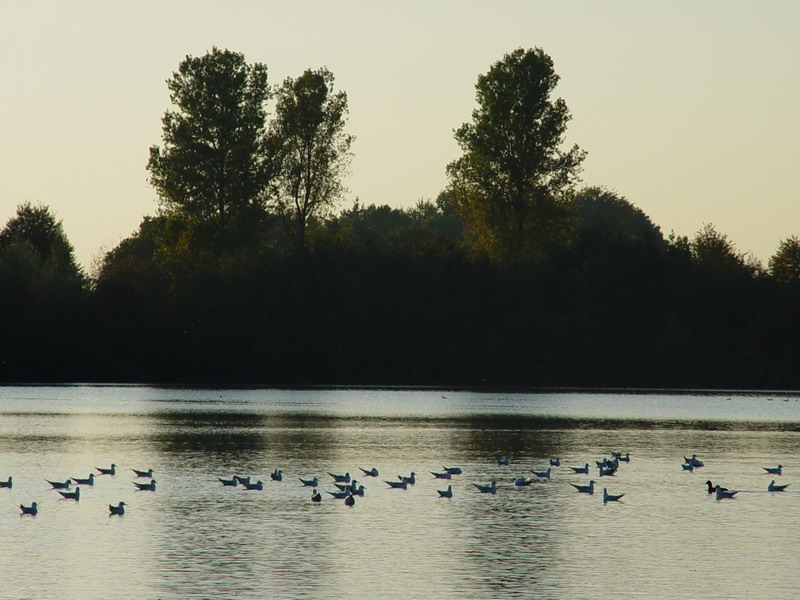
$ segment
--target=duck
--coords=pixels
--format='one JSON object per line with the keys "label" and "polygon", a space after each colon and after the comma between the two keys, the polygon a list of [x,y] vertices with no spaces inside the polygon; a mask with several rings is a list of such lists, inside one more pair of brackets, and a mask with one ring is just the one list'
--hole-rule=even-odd
{"label": "duck", "polygon": [[114,476],[116,472],[116,465],[112,463],[110,467],[111,468],[106,468],[96,467],[96,471],[97,469],[101,475],[110,475]]}
{"label": "duck", "polygon": [[445,472],[431,472],[432,475],[437,479],[451,479],[452,475],[453,474],[448,471],[443,471]]}
{"label": "duck", "polygon": [[603,503],[615,501],[619,501],[625,494],[613,495],[608,493],[606,488],[603,488]]}
{"label": "duck", "polygon": [[462,474],[462,469],[459,467],[447,467],[443,466],[443,469],[453,475],[457,475]]}
{"label": "duck", "polygon": [[313,489],[311,497],[311,501],[314,502],[321,502],[322,498],[321,494],[319,493],[317,489]]}
{"label": "duck", "polygon": [[152,478],[153,476],[153,470],[154,469],[150,468],[146,471],[134,469],[130,469],[135,473],[136,477]]}
{"label": "duck", "polygon": [[472,484],[482,493],[496,494],[496,481],[492,480],[491,484],[488,485]]}
{"label": "duck", "polygon": [[76,487],[74,491],[70,492],[64,491],[59,490],[58,492],[63,498],[68,499],[72,499],[76,501],[80,501],[80,487]]}
{"label": "duck", "polygon": [[779,464],[777,467],[771,468],[763,468],[767,474],[782,475],[782,465]]}
{"label": "duck", "polygon": [[735,491],[723,490],[720,485],[715,485],[715,490],[716,500],[727,499],[733,499],[735,495],[739,491]]}
{"label": "duck", "polygon": [[448,498],[452,498],[453,494],[452,487],[452,485],[448,485],[448,488],[445,490],[437,490],[439,497]]}
{"label": "duck", "polygon": [[587,462],[583,467],[573,467],[571,466],[569,467],[574,473],[579,474],[588,474],[589,472],[589,466]]}
{"label": "duck", "polygon": [[134,486],[136,486],[137,490],[142,491],[156,491],[156,480],[151,478],[151,481],[147,483],[132,482]]}
{"label": "duck", "polygon": [[328,474],[333,478],[335,482],[342,483],[349,483],[350,481],[350,475],[348,471],[345,475],[339,475],[331,473]]}
{"label": "duck", "polygon": [[594,485],[595,481],[591,479],[588,485],[583,485],[571,484],[578,492],[582,493],[586,493],[590,495],[594,495]]}
{"label": "duck", "polygon": [[218,478],[219,482],[224,486],[234,487],[238,486],[238,479],[235,477],[231,479],[228,479]]}
{"label": "duck", "polygon": [[19,506],[21,510],[21,515],[30,515],[34,516],[38,514],[38,506],[37,502],[33,502],[30,506],[25,506],[21,504]]}
{"label": "duck", "polygon": [[12,476],[9,476],[7,480],[5,481],[0,481],[0,488],[11,488],[13,487],[13,483]]}
{"label": "duck", "polygon": [[407,489],[408,485],[408,481],[402,480],[404,481],[385,481],[389,486],[390,487],[396,489]]}
{"label": "duck", "polygon": [[270,476],[273,481],[282,481],[282,470],[280,469],[275,469],[271,474]]}
{"label": "duck", "polygon": [[775,480],[772,480],[768,486],[768,491],[771,492],[783,492],[790,484],[779,485],[775,483]]}
{"label": "duck", "polygon": [[514,485],[518,487],[530,486],[533,482],[533,478],[523,477],[519,477],[514,480]]}
{"label": "duck", "polygon": [[560,459],[561,458],[558,457],[554,458],[550,458],[549,461],[550,466],[554,466],[557,467],[561,465]]}
{"label": "duck", "polygon": [[305,479],[299,478],[303,486],[316,488],[319,484],[318,478],[316,477],[315,477],[311,479]]}
{"label": "duck", "polygon": [[549,481],[551,474],[551,468],[546,469],[548,470],[542,472],[532,471],[532,472],[537,478],[542,479],[548,479]]}
{"label": "duck", "polygon": [[344,504],[347,506],[354,506],[355,502],[355,497],[352,495],[348,495],[344,500]]}
{"label": "duck", "polygon": [[124,515],[126,503],[121,500],[117,506],[111,505],[108,506],[110,515],[108,516],[119,515]]}
{"label": "duck", "polygon": [[368,470],[359,467],[359,469],[363,472],[365,476],[375,477],[379,477],[379,472],[377,468],[372,468]]}
{"label": "duck", "polygon": [[507,466],[510,464],[510,460],[509,456],[506,455],[498,459],[497,460],[498,465],[503,466]]}
{"label": "duck", "polygon": [[44,480],[54,489],[70,489],[72,482],[69,478],[65,482],[56,482],[48,480]]}
{"label": "duck", "polygon": [[263,490],[263,483],[260,479],[255,483],[249,483],[243,484],[246,490]]}

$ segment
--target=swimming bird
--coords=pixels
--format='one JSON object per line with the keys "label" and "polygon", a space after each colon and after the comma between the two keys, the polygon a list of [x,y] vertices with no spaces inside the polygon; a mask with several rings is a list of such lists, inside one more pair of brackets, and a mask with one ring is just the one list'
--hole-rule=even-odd
{"label": "swimming bird", "polygon": [[491,484],[487,486],[486,485],[472,484],[482,493],[496,494],[496,481],[492,480]]}
{"label": "swimming bird", "polygon": [[350,491],[349,490],[346,490],[342,491],[333,492],[329,491],[325,492],[329,494],[333,497],[337,499],[344,499],[352,495]]}
{"label": "swimming bird", "polygon": [[400,489],[407,489],[408,483],[407,481],[385,481],[391,488]]}
{"label": "swimming bird", "polygon": [[109,504],[109,510],[110,516],[115,515],[124,515],[126,503],[122,501],[116,506]]}
{"label": "swimming bird", "polygon": [[462,469],[459,467],[452,467],[448,468],[443,466],[443,469],[448,472],[449,472],[453,475],[457,475],[462,474]]}
{"label": "swimming bird", "polygon": [[355,497],[352,495],[348,495],[344,500],[344,504],[348,506],[354,506],[355,502]]}
{"label": "swimming bird", "polygon": [[312,493],[311,500],[313,502],[321,502],[322,498],[321,494],[315,489],[314,489]]}
{"label": "swimming bird", "polygon": [[379,472],[376,467],[375,469],[374,467],[368,470],[359,467],[359,469],[363,472],[365,476],[375,477],[379,477]]}
{"label": "swimming bird", "polygon": [[273,481],[282,481],[282,470],[280,469],[275,469],[271,474],[270,476]]}
{"label": "swimming bird", "polygon": [[684,471],[688,471],[691,472],[693,471],[695,467],[690,463],[683,463],[681,466]]}
{"label": "swimming bird", "polygon": [[334,486],[338,488],[341,491],[351,491],[356,488],[357,480],[351,479],[351,483],[334,483]]}
{"label": "swimming bird", "polygon": [[767,474],[782,475],[782,465],[779,464],[777,467],[773,468],[763,468]]}
{"label": "swimming bird", "polygon": [[76,501],[80,501],[80,487],[76,487],[74,491],[70,492],[67,492],[59,490],[58,492],[63,498],[68,499],[72,499]]}
{"label": "swimming bird", "polygon": [[514,485],[518,487],[530,486],[533,482],[533,479],[525,477],[519,477],[514,480]]}
{"label": "swimming bird", "polygon": [[263,490],[263,483],[260,479],[255,483],[249,483],[243,484],[246,490]]}
{"label": "swimming bird", "polygon": [[11,488],[13,487],[13,483],[12,476],[9,476],[7,480],[8,481],[0,481],[0,488]]}
{"label": "swimming bird", "polygon": [[[707,480],[706,482],[708,494],[711,494],[715,493],[715,487],[710,480]],[[728,491],[728,488],[721,487],[719,488],[723,491]]]}
{"label": "swimming bird", "polygon": [[549,462],[551,466],[555,466],[556,467],[560,466],[561,462],[559,457],[555,457],[557,458],[550,458]]}
{"label": "swimming bird", "polygon": [[241,485],[245,485],[249,484],[251,479],[250,476],[245,477],[237,476],[239,475],[234,475],[234,479]]}
{"label": "swimming bird", "polygon": [[605,468],[601,467],[599,470],[599,475],[600,477],[607,476],[614,476],[616,473],[618,469],[615,467],[609,467]]}
{"label": "swimming bird", "polygon": [[620,454],[621,455],[617,456],[618,460],[624,462],[630,462],[630,456],[629,452],[626,452],[624,456]]}
{"label": "swimming bird", "polygon": [[548,470],[542,472],[532,471],[532,472],[537,478],[542,479],[550,479],[551,472],[551,468],[546,469]]}
{"label": "swimming bird", "polygon": [[569,467],[574,473],[579,474],[588,474],[589,472],[589,466],[587,462],[583,467],[573,467],[571,466]]}
{"label": "swimming bird", "polygon": [[235,477],[231,479],[226,479],[218,478],[218,479],[222,484],[223,486],[227,486],[234,487],[238,486],[238,479]]}
{"label": "swimming bird", "polygon": [[594,480],[590,480],[589,485],[581,485],[571,484],[578,492],[582,493],[586,493],[592,495],[594,494]]}
{"label": "swimming bird", "polygon": [[619,501],[624,495],[625,494],[613,495],[608,493],[606,488],[604,488],[603,491],[603,502],[604,504],[608,502],[617,501]]}
{"label": "swimming bird", "polygon": [[69,478],[65,482],[57,482],[46,480],[50,484],[53,489],[70,489],[72,482]]}
{"label": "swimming bird", "polygon": [[431,474],[435,477],[433,478],[442,479],[451,479],[452,475],[449,471],[445,471],[440,473],[438,472],[431,472]]}
{"label": "swimming bird", "polygon": [[76,485],[85,485],[92,486],[94,483],[94,474],[90,472],[89,477],[84,479],[72,477],[72,481],[74,481]]}
{"label": "swimming bird", "polygon": [[783,492],[790,484],[779,485],[775,483],[775,480],[772,480],[769,485],[768,487],[768,491],[771,492]]}
{"label": "swimming bird", "polygon": [[342,483],[349,483],[350,481],[350,475],[348,471],[345,475],[339,475],[331,473],[328,474],[333,478],[335,482]]}
{"label": "swimming bird", "polygon": [[357,488],[353,487],[350,491],[353,496],[362,496],[362,498],[365,494],[365,489],[363,485],[359,485]]}
{"label": "swimming bird", "polygon": [[299,478],[303,486],[312,487],[316,488],[319,484],[318,477],[313,477],[315,478],[307,480],[305,479]]}
{"label": "swimming bird", "polygon": [[30,515],[35,516],[38,512],[38,506],[37,502],[33,502],[30,506],[25,506],[21,504],[19,506],[21,510],[21,515]]}
{"label": "swimming bird", "polygon": [[451,485],[448,485],[448,488],[445,490],[437,490],[439,497],[450,498],[452,498],[453,494]]}
{"label": "swimming bird", "polygon": [[134,469],[131,470],[136,474],[136,477],[140,477],[151,478],[153,477],[153,470],[154,469],[150,468],[146,471]]}
{"label": "swimming bird", "polygon": [[404,476],[398,475],[398,477],[401,481],[405,481],[410,485],[415,485],[416,480],[415,473],[416,472],[411,472],[410,476]]}
{"label": "swimming bird", "polygon": [[97,471],[98,470],[101,475],[115,475],[116,469],[116,465],[112,463],[110,467],[111,468],[106,468],[96,467]]}
{"label": "swimming bird", "polygon": [[509,456],[504,456],[501,458],[497,459],[498,465],[502,466],[506,466],[510,464],[510,461]]}
{"label": "swimming bird", "polygon": [[735,491],[723,490],[720,485],[715,485],[715,490],[716,500],[727,499],[732,499],[739,491]]}
{"label": "swimming bird", "polygon": [[151,481],[147,483],[132,482],[134,486],[136,486],[137,490],[142,491],[156,491],[156,480],[151,478]]}
{"label": "swimming bird", "polygon": [[703,467],[704,465],[703,461],[699,459],[698,459],[696,454],[693,454],[691,458],[688,458],[684,457],[684,462],[691,465],[696,468]]}

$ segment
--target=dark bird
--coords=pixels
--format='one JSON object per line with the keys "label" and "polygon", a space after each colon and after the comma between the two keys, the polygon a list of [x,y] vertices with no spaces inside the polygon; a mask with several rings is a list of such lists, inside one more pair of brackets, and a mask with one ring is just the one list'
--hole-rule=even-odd
{"label": "dark bird", "polygon": [[80,487],[76,487],[74,491],[70,492],[62,491],[57,492],[64,498],[67,499],[72,499],[76,501],[80,501]]}
{"label": "dark bird", "polygon": [[110,516],[115,515],[124,515],[126,503],[122,501],[116,506],[109,504],[109,510]]}

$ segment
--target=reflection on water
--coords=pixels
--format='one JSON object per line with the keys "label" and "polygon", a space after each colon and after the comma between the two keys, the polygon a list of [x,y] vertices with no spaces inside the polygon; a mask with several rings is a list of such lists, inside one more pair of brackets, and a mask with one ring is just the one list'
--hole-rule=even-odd
{"label": "reflection on water", "polygon": [[[5,539],[0,548],[4,590],[15,590],[10,597],[137,598],[402,598],[421,597],[454,598],[791,598],[800,581],[794,566],[794,532],[800,525],[800,434],[800,405],[764,396],[542,395],[380,390],[198,390],[71,386],[34,388],[0,388],[0,481],[13,474],[14,488],[0,490],[0,523]],[[353,474],[368,490],[351,509],[328,496],[318,505],[297,479],[320,476],[322,491],[334,490],[328,472]],[[568,469],[606,457],[612,449],[630,452],[633,460],[612,477],[597,477],[599,495],[579,494],[568,484],[588,482]],[[78,502],[61,499],[45,481],[79,477],[113,462],[119,466],[117,476],[99,476]],[[546,468],[550,457],[562,458],[551,479],[516,488],[512,479]],[[264,481],[263,492],[223,487],[216,478],[245,474]],[[784,465],[788,494],[768,494],[765,466]],[[706,478],[742,490],[735,501],[717,502],[705,492]],[[135,491],[132,468],[154,468],[157,492]],[[415,471],[419,481],[407,490],[391,490],[384,482]],[[690,474],[681,469],[682,457],[697,453],[708,465]],[[461,466],[465,473],[445,482],[429,475],[445,466]],[[19,516],[18,504],[39,501],[40,513],[35,518]],[[625,495],[621,503],[602,505],[602,487]],[[741,573],[756,573],[769,583],[769,594],[762,593],[757,580],[742,582]],[[107,504],[128,503],[127,515],[109,518]],[[480,494],[472,484],[485,484],[497,480],[497,495]],[[362,476],[359,466],[381,470],[378,479]],[[455,491],[452,500],[437,498],[449,482]],[[268,473],[282,468],[285,481],[271,482]],[[502,454],[512,457],[508,468],[496,463]]]}

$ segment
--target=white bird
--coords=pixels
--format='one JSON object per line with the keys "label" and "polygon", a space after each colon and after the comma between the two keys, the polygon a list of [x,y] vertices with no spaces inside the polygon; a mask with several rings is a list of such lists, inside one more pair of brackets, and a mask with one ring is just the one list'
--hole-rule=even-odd
{"label": "white bird", "polygon": [[551,468],[546,469],[548,470],[542,472],[532,471],[532,472],[537,478],[542,479],[550,479],[551,472]]}
{"label": "white bird", "polygon": [[587,462],[583,467],[573,467],[571,466],[569,467],[574,473],[579,474],[588,474],[589,472],[589,466]]}
{"label": "white bird", "polygon": [[613,495],[608,493],[606,488],[604,488],[603,491],[603,502],[604,504],[608,502],[617,501],[619,501],[624,495],[625,494]]}
{"label": "white bird", "polygon": [[315,477],[313,479],[305,480],[306,479],[299,478],[303,486],[312,487],[318,487],[319,483],[318,479],[319,478]]}
{"label": "white bird", "polygon": [[767,474],[782,475],[782,465],[779,464],[777,467],[773,468],[763,468]]}
{"label": "white bird", "polygon": [[109,510],[110,516],[115,515],[124,515],[126,503],[122,501],[116,506],[109,505]]}
{"label": "white bird", "polygon": [[582,493],[586,493],[592,495],[594,494],[594,480],[590,480],[589,485],[581,485],[571,484],[578,492]]}
{"label": "white bird", "polygon": [[783,492],[790,484],[779,485],[775,483],[775,480],[772,480],[769,485],[768,487],[768,491],[771,492]]}
{"label": "white bird", "polygon": [[150,468],[146,471],[134,469],[130,469],[136,474],[136,477],[141,477],[152,478],[153,476],[153,470],[154,469]]}
{"label": "white bird", "polygon": [[453,494],[451,485],[448,485],[448,488],[445,490],[437,490],[439,497],[450,498],[452,498]]}
{"label": "white bird", "polygon": [[491,484],[487,486],[486,485],[472,484],[482,493],[496,494],[496,481],[492,480]]}
{"label": "white bird", "polygon": [[715,488],[716,500],[727,499],[732,499],[739,491],[733,491],[723,490],[720,485],[716,485]]}
{"label": "white bird", "polygon": [[152,479],[147,483],[132,482],[137,489],[141,491],[156,491],[156,480]]}
{"label": "white bird", "polygon": [[379,477],[379,472],[377,468],[372,468],[368,470],[359,467],[359,469],[363,472],[365,476],[375,477]]}
{"label": "white bird", "polygon": [[35,516],[38,512],[38,506],[37,502],[33,502],[30,506],[19,505],[22,515],[31,515]]}

